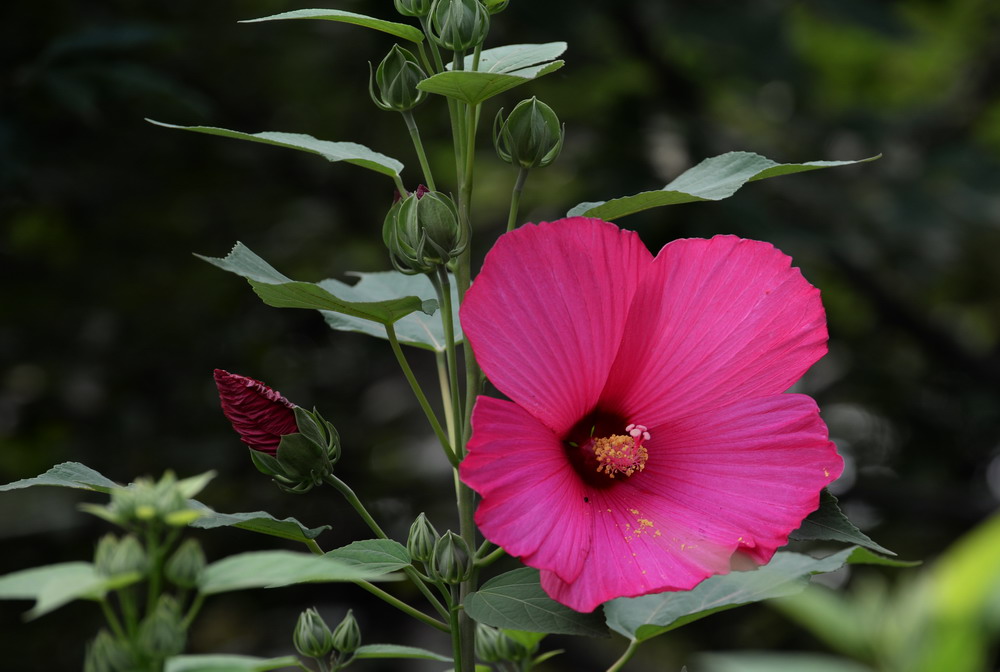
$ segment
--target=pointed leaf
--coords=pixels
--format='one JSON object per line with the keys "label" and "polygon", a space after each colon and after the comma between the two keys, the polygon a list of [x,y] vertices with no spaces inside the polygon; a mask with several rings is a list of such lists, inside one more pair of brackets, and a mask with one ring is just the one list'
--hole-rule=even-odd
{"label": "pointed leaf", "polygon": [[164,672],[266,672],[272,670],[299,667],[298,659],[293,656],[286,656],[278,658],[264,658],[227,654],[210,654],[206,655],[186,655],[169,658],[166,662]]}
{"label": "pointed leaf", "polygon": [[338,289],[329,283],[324,286],[320,284],[293,281],[278,272],[265,261],[241,243],[237,242],[232,251],[224,258],[215,258],[195,255],[218,267],[246,278],[260,298],[269,306],[326,310],[385,325],[391,324],[416,311],[422,311],[430,315],[437,309],[437,302],[432,300],[422,300],[415,296],[409,296],[373,302],[354,302],[336,295],[330,291]]}
{"label": "pointed leaf", "polygon": [[279,550],[250,552],[230,556],[207,566],[198,581],[201,593],[211,594],[251,588],[277,587],[302,583],[386,580],[394,580],[398,577],[370,571],[361,566],[354,566],[323,556]]}
{"label": "pointed leaf", "polygon": [[[433,301],[436,294],[432,284],[425,274],[407,275],[394,271],[368,273],[353,273],[347,274],[361,279],[356,284],[351,285],[332,279],[321,281],[319,286],[344,299],[353,301],[374,302],[412,295],[424,301]],[[441,352],[445,352],[446,344],[440,314],[429,315],[424,312],[414,312],[398,320],[394,326],[399,343]],[[321,311],[330,327],[337,330],[363,333],[383,339],[387,338],[385,329],[369,321],[328,311]],[[451,286],[455,343],[460,343],[463,337],[459,324],[457,308],[458,304],[457,286],[452,276]]]}
{"label": "pointed leaf", "polygon": [[424,35],[421,30],[411,25],[388,21],[350,12],[326,9],[304,9],[281,13],[260,18],[240,21],[239,23],[251,23],[278,20],[299,19],[314,19],[334,21],[357,25],[381,31],[412,42],[419,43],[423,41]]}
{"label": "pointed leaf", "polygon": [[143,576],[137,572],[108,577],[99,575],[91,563],[83,562],[68,562],[23,570],[0,577],[0,599],[18,599],[35,600],[35,606],[25,615],[29,619],[36,618],[77,599],[100,599],[107,591],[123,587],[139,581]]}
{"label": "pointed leaf", "polygon": [[381,573],[387,573],[399,570],[411,564],[411,559],[406,548],[397,542],[386,539],[373,539],[355,542],[343,547],[327,552],[325,556],[339,561],[346,565],[363,567],[366,571]]}
{"label": "pointed leaf", "polygon": [[816,558],[795,552],[778,552],[768,564],[751,571],[712,576],[691,590],[683,592],[668,592],[634,598],[620,598],[607,603],[604,607],[608,626],[628,638],[643,641],[714,613],[759,601],[798,593],[806,586],[811,575],[835,571],[848,563],[863,564],[872,561],[881,564],[898,562],[887,558],[880,558],[859,547],[850,547],[826,557]]}
{"label": "pointed leaf", "polygon": [[109,493],[114,489],[123,487],[107,478],[98,472],[82,464],[74,462],[66,462],[55,466],[38,476],[17,481],[0,486],[0,492],[25,488],[39,485],[64,487]]}
{"label": "pointed leaf", "polygon": [[417,647],[387,644],[373,644],[360,646],[354,653],[354,658],[381,659],[421,659],[452,663],[452,657],[445,656]]}
{"label": "pointed leaf", "polygon": [[200,517],[191,524],[192,528],[211,529],[228,526],[299,542],[304,543],[315,538],[325,530],[330,529],[330,525],[325,525],[315,528],[307,528],[295,518],[278,519],[266,512],[261,511],[244,513],[223,513],[217,512],[197,500],[189,500],[189,504],[201,513]]}
{"label": "pointed leaf", "polygon": [[[526,68],[555,60],[567,50],[567,42],[553,42],[541,44],[523,44],[509,45],[488,49],[481,52],[477,71],[496,73],[512,73]],[[473,70],[474,60],[474,55],[469,54],[464,61],[464,70],[469,71]],[[451,64],[447,64],[446,69],[451,70]]]}
{"label": "pointed leaf", "polygon": [[825,489],[821,492],[819,508],[807,517],[799,528],[791,533],[790,539],[797,540],[826,540],[839,541],[862,546],[886,555],[895,556],[896,554],[878,544],[858,529],[843,513],[839,507],[837,498]]}
{"label": "pointed leaf", "polygon": [[214,127],[200,126],[180,126],[147,119],[150,123],[167,128],[177,129],[255,142],[293,149],[319,155],[331,162],[346,162],[366,168],[394,178],[399,176],[405,166],[397,160],[374,151],[360,144],[349,142],[335,142],[320,140],[307,134],[275,132],[247,133]]}
{"label": "pointed leaf", "polygon": [[585,614],[577,612],[551,599],[540,586],[538,570],[529,568],[521,568],[503,574],[484,583],[479,590],[468,597],[466,604],[466,612],[477,621],[494,627],[542,633],[580,635],[595,637],[602,637],[607,635],[599,612]]}
{"label": "pointed leaf", "polygon": [[449,97],[471,105],[477,105],[490,98],[510,89],[556,71],[564,65],[564,61],[557,60],[502,73],[475,71],[447,71],[439,73],[421,81],[417,88],[429,92]]}
{"label": "pointed leaf", "polygon": [[567,215],[594,217],[610,221],[616,220],[627,215],[662,206],[701,201],[717,201],[730,197],[747,182],[778,176],[832,167],[851,165],[876,160],[880,155],[856,161],[816,161],[797,164],[780,164],[757,154],[749,152],[729,152],[703,161],[680,175],[661,190],[649,191],[607,201],[581,203],[570,210]]}

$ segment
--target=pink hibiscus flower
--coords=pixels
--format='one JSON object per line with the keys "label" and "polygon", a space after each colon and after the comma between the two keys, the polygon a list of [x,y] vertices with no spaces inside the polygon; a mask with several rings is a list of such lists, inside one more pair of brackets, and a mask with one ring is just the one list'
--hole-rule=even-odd
{"label": "pink hibiscus flower", "polygon": [[223,412],[245,444],[251,448],[275,456],[282,436],[299,432],[294,413],[295,406],[278,392],[258,380],[216,369],[213,376],[219,392]]}
{"label": "pink hibiscus flower", "polygon": [[473,435],[460,471],[463,481],[483,496],[475,520],[486,537],[540,572],[543,589],[555,600],[585,613],[609,599],[691,588],[710,575],[728,572],[737,553],[764,564],[817,505],[821,489],[840,475],[843,464],[810,396],[784,393],[826,350],[825,314],[817,290],[770,244],[727,236],[672,241],[654,258],[635,234],[598,219],[574,218],[520,228],[498,239],[460,310],[462,327],[486,375],[511,401],[479,396],[473,412]]}

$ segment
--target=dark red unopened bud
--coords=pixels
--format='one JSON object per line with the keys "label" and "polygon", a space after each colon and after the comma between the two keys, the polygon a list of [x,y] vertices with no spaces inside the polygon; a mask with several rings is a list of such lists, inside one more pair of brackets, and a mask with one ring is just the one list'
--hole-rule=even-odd
{"label": "dark red unopened bud", "polygon": [[257,380],[216,369],[214,377],[219,393],[223,412],[245,444],[251,448],[274,456],[277,452],[281,437],[298,432],[294,411],[295,406],[276,391]]}

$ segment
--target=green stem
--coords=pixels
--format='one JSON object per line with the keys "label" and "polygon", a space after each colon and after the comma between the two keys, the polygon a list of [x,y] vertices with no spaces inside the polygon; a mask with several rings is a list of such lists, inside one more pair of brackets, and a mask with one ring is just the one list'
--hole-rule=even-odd
{"label": "green stem", "polygon": [[452,640],[454,672],[474,671],[474,662],[472,667],[467,667],[466,664],[465,648],[464,644],[465,634],[460,625],[460,597],[458,593],[458,586],[452,586],[452,600],[453,606],[449,614],[452,636]]}
{"label": "green stem", "polygon": [[519,171],[515,184],[512,191],[510,209],[507,226],[507,231],[510,232],[517,226],[517,217],[519,208],[519,204],[523,189],[530,169],[522,166]]}
{"label": "green stem", "polygon": [[[446,355],[449,374],[449,384],[450,394],[448,398],[442,398],[443,403],[450,406],[455,417],[463,417],[458,376],[458,370],[456,348],[454,333],[454,315],[452,301],[451,282],[446,267],[440,266],[437,270],[436,276],[430,276],[436,288],[441,309],[441,317],[446,343]],[[461,440],[456,428],[450,436],[451,446],[458,446]]]}
{"label": "green stem", "polygon": [[428,163],[417,125],[411,112],[408,110],[400,113],[404,119],[418,157],[427,187],[433,191],[437,191],[432,173]]}
{"label": "green stem", "polygon": [[[342,495],[361,517],[378,538],[383,539],[389,538],[368,512],[353,490],[344,482],[332,474],[328,474],[323,477],[325,482],[335,488]],[[416,570],[412,567],[405,567],[403,570],[406,575],[417,587],[424,596],[443,617],[447,615],[447,610],[437,599],[426,585]]]}
{"label": "green stem", "polygon": [[158,543],[158,536],[152,525],[146,528],[146,552],[149,563],[148,586],[146,610],[146,615],[150,616],[153,612],[160,593],[160,582],[162,570],[162,553]]}
{"label": "green stem", "polygon": [[205,593],[198,592],[182,622],[182,626],[185,630],[189,629],[194,619],[197,615],[204,602],[205,597]]}
{"label": "green stem", "polygon": [[403,183],[399,174],[393,174],[392,176],[396,189],[402,197],[408,193]]}
{"label": "green stem", "polygon": [[138,623],[138,611],[136,605],[135,596],[131,585],[118,591],[119,599],[122,613],[125,623],[125,627],[130,639],[134,639],[137,631]]}
{"label": "green stem", "polygon": [[386,324],[385,328],[390,345],[411,388],[442,446],[450,462],[457,468],[459,461],[455,451],[452,447],[449,440],[414,375],[399,344],[392,324]]}
{"label": "green stem", "polygon": [[638,640],[632,639],[627,648],[620,658],[608,668],[606,672],[619,672],[624,666],[634,655],[638,648],[639,644]]}
{"label": "green stem", "polygon": [[488,567],[506,554],[503,548],[498,548],[489,554],[475,561],[475,565],[479,568]]}
{"label": "green stem", "polygon": [[391,605],[402,611],[408,615],[430,626],[447,633],[451,632],[449,625],[423,613],[374,585],[366,581],[355,581],[356,585],[362,588]]}
{"label": "green stem", "polygon": [[441,396],[444,403],[445,422],[448,435],[450,437],[456,436],[456,416],[451,405],[445,401],[451,398],[451,388],[449,382],[449,374],[445,354],[440,351],[435,352]]}
{"label": "green stem", "polygon": [[127,637],[123,628],[111,605],[106,601],[108,600],[102,598],[100,601],[101,607],[107,622],[117,637],[122,640],[126,640]]}
{"label": "green stem", "polygon": [[[428,77],[439,72],[435,70],[428,58],[422,42],[418,42],[418,54],[427,73]],[[440,60],[439,55],[437,60]]]}
{"label": "green stem", "polygon": [[316,555],[323,555],[325,553],[315,540],[311,539],[306,539],[304,543],[311,552]]}

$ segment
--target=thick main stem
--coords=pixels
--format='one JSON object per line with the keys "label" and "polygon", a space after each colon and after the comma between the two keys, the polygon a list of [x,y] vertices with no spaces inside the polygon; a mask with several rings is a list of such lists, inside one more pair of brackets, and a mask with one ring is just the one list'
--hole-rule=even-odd
{"label": "thick main stem", "polygon": [[409,110],[401,112],[412,140],[424,177],[427,187],[433,191],[437,190],[431,170],[429,166],[418,128],[411,112]]}

